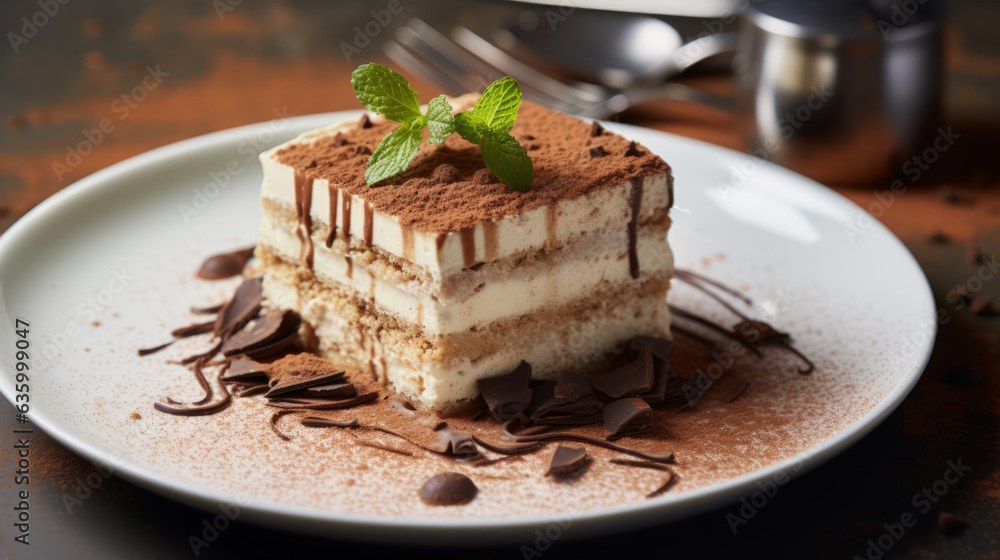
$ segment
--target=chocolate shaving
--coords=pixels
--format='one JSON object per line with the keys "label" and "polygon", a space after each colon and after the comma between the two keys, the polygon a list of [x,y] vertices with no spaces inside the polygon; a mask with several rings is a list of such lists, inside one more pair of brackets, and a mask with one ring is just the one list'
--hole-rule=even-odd
{"label": "chocolate shaving", "polygon": [[168,347],[173,344],[177,340],[173,340],[155,347],[140,349],[137,352],[139,356],[144,356],[152,354],[160,351]]}
{"label": "chocolate shaving", "polygon": [[246,264],[253,255],[255,247],[247,248],[217,255],[210,257],[203,262],[196,274],[200,278],[207,280],[216,280],[234,277],[241,274]]}
{"label": "chocolate shaving", "polygon": [[472,480],[462,474],[453,472],[444,472],[431,477],[419,490],[418,495],[424,503],[434,506],[442,506],[461,505],[471,502],[478,493],[478,489]]}
{"label": "chocolate shaving", "polygon": [[750,383],[748,380],[742,379],[723,397],[723,401],[727,403],[731,403],[741,396],[745,390],[746,390]]}
{"label": "chocolate shaving", "polygon": [[357,389],[352,383],[331,383],[329,384],[310,387],[300,391],[305,396],[309,396],[323,398],[350,398],[357,394]]}
{"label": "chocolate shaving", "polygon": [[300,399],[290,398],[268,399],[267,405],[276,408],[294,408],[310,410],[329,410],[347,408],[373,401],[377,398],[378,393],[374,392],[360,394],[350,399],[339,400],[323,399]]}
{"label": "chocolate shaving", "polygon": [[654,382],[652,388],[647,392],[637,395],[640,398],[652,405],[662,404],[667,398],[667,390],[672,378],[670,374],[671,368],[671,362],[654,359]]}
{"label": "chocolate shaving", "polygon": [[648,453],[584,435],[570,432],[551,432],[529,435],[511,433],[510,429],[511,425],[521,425],[527,419],[521,415],[505,422],[501,428],[504,434],[518,443],[548,441],[577,441],[636,456],[652,461],[668,463],[673,462],[675,454],[657,455]]}
{"label": "chocolate shaving", "polygon": [[652,388],[654,380],[654,374],[652,353],[650,345],[646,345],[639,351],[639,356],[621,368],[601,376],[593,381],[593,389],[610,399],[617,399],[646,392]]}
{"label": "chocolate shaving", "polygon": [[278,343],[287,342],[289,338],[296,335],[301,324],[301,316],[293,310],[273,310],[254,322],[250,328],[235,333],[226,340],[221,349],[224,355],[245,354],[251,355],[257,353],[266,348],[273,347]]}
{"label": "chocolate shaving", "polygon": [[238,397],[248,397],[264,393],[268,390],[268,386],[264,384],[249,386],[239,387],[233,391],[233,396]]}
{"label": "chocolate shaving", "polygon": [[276,423],[281,416],[297,411],[291,410],[280,410],[273,413],[270,419],[269,425],[272,431],[277,435],[284,441],[289,441],[292,439],[277,428]]}
{"label": "chocolate shaving", "polygon": [[606,438],[610,441],[623,437],[653,430],[653,414],[649,404],[639,398],[627,398],[608,403],[604,409],[604,429],[612,433]]}
{"label": "chocolate shaving", "polygon": [[244,281],[236,290],[232,299],[225,303],[220,311],[215,324],[214,330],[217,335],[224,337],[230,336],[249,322],[260,310],[262,301],[262,278],[253,278]]}
{"label": "chocolate shaving", "polygon": [[536,443],[528,443],[509,445],[505,445],[493,444],[473,435],[472,438],[475,443],[492,452],[507,455],[514,455],[519,454],[537,449],[542,444]]}
{"label": "chocolate shaving", "polygon": [[358,427],[359,425],[357,418],[347,421],[338,421],[324,418],[306,417],[300,421],[302,425],[309,427],[329,427],[352,428]]}
{"label": "chocolate shaving", "polygon": [[442,425],[436,432],[442,445],[446,448],[445,452],[455,455],[477,455],[479,452],[473,437],[466,433],[453,429],[446,425]]}
{"label": "chocolate shaving", "polygon": [[505,421],[516,415],[524,412],[531,399],[532,393],[529,384],[531,373],[531,366],[523,361],[513,371],[502,376],[477,380],[478,387],[492,415],[499,421]]}
{"label": "chocolate shaving", "polygon": [[218,304],[213,306],[201,307],[191,307],[190,312],[194,314],[216,314],[223,308],[224,304]]}
{"label": "chocolate shaving", "polygon": [[566,446],[558,445],[551,458],[547,469],[544,476],[551,476],[562,477],[570,474],[582,468],[590,461],[587,453],[586,448],[575,448]]}
{"label": "chocolate shaving", "polygon": [[[204,398],[190,406],[185,406],[177,407],[165,405],[161,403],[154,403],[154,408],[159,411],[176,415],[191,416],[195,416],[212,414],[228,407],[231,402],[231,396],[225,385],[220,382],[220,391],[222,394],[222,398],[219,402],[213,403],[207,402],[213,398],[214,393],[210,385],[201,370],[201,365],[206,358],[202,357],[199,361],[195,362],[194,369],[196,377],[206,394]],[[168,402],[175,404],[181,404],[168,397],[167,398]]]}
{"label": "chocolate shaving", "polygon": [[214,327],[215,321],[211,321],[207,322],[199,323],[176,329],[171,332],[171,335],[175,338],[179,339],[212,332]]}
{"label": "chocolate shaving", "polygon": [[655,497],[665,492],[674,485],[676,481],[676,477],[671,469],[662,464],[645,461],[639,461],[627,459],[613,459],[609,461],[614,464],[657,470],[667,473],[667,477],[664,483],[659,487],[645,496],[649,498]]}
{"label": "chocolate shaving", "polygon": [[638,356],[644,346],[649,346],[652,354],[653,358],[664,362],[669,360],[672,351],[673,341],[661,338],[645,336],[640,335],[633,338],[630,342],[630,348],[633,358]]}

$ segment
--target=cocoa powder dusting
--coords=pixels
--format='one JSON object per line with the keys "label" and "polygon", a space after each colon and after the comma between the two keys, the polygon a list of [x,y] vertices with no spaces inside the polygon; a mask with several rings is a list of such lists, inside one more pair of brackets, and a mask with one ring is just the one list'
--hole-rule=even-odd
{"label": "cocoa powder dusting", "polygon": [[[610,155],[592,159],[589,144],[592,125],[525,101],[512,134],[520,138],[534,137],[544,141],[531,153],[534,169],[534,181],[528,193],[516,193],[486,169],[478,148],[455,134],[440,145],[422,144],[407,172],[382,182],[375,188],[366,187],[364,176],[369,156],[358,151],[359,147],[374,149],[385,135],[396,127],[396,123],[378,119],[368,128],[356,127],[346,132],[349,142],[344,145],[344,136],[330,136],[311,144],[296,144],[279,151],[276,156],[280,162],[293,167],[315,179],[326,179],[346,192],[366,200],[374,210],[396,217],[402,226],[425,232],[454,231],[488,221],[494,221],[547,205],[555,201],[571,199],[636,178],[654,175],[671,169],[661,158],[618,135],[607,133],[601,134],[601,142]],[[315,160],[316,166],[303,169]]]}

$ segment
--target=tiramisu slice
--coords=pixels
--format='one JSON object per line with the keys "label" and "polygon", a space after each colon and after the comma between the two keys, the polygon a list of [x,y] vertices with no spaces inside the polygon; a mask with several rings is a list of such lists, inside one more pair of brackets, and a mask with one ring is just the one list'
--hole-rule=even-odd
{"label": "tiramisu slice", "polygon": [[[319,355],[367,371],[419,407],[448,412],[477,397],[477,380],[509,373],[524,360],[530,364],[532,378],[553,378],[565,371],[586,372],[609,362],[636,334],[669,338],[669,313],[664,299],[674,266],[666,238],[672,197],[670,166],[647,149],[601,128],[530,103],[523,103],[511,134],[527,149],[535,170],[530,192],[515,192],[486,169],[478,148],[454,134],[441,145],[422,144],[407,171],[369,188],[364,175],[370,157],[382,138],[399,125],[379,117],[364,117],[306,134],[263,154],[262,221],[257,249],[264,277],[263,291],[267,307],[296,309],[310,330]],[[472,105],[475,96],[451,100],[457,112]]]}

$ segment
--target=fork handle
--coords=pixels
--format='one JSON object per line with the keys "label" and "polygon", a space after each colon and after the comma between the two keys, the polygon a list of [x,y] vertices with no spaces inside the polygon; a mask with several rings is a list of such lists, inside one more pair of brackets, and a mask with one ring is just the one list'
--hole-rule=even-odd
{"label": "fork handle", "polygon": [[623,111],[633,104],[650,99],[668,99],[700,104],[726,112],[732,112],[734,105],[732,98],[712,94],[690,86],[677,83],[669,82],[652,86],[632,88],[621,92],[579,114],[581,116],[602,119]]}

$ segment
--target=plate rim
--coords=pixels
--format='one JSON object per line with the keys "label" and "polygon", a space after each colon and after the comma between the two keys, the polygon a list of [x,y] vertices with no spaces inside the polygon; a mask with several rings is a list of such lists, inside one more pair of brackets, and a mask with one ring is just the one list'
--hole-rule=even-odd
{"label": "plate rim", "polygon": [[[382,529],[394,530],[391,542],[431,543],[441,529],[460,533],[464,536],[453,543],[482,542],[483,535],[498,543],[529,535],[531,530],[569,517],[574,524],[587,525],[589,531],[572,531],[581,537],[617,532],[623,522],[639,520],[631,528],[671,522],[735,502],[758,483],[781,472],[795,479],[846,450],[883,422],[900,405],[919,380],[931,356],[937,333],[936,306],[930,283],[915,257],[897,236],[857,204],[820,183],[771,162],[769,172],[787,175],[798,187],[833,197],[871,219],[873,226],[892,241],[919,275],[925,301],[919,302],[930,310],[931,333],[915,359],[899,382],[870,411],[828,439],[778,463],[737,477],[675,495],[665,495],[654,499],[570,513],[494,518],[429,518],[346,513],[256,499],[240,507],[246,521],[301,532],[362,540],[387,539]],[[112,178],[167,159],[179,158],[198,150],[218,148],[271,125],[269,120],[208,133],[174,142],[122,160],[70,184],[35,206],[0,236],[0,265],[9,259],[17,243],[54,212],[80,198],[114,188]],[[183,482],[125,459],[114,465],[114,474],[171,499],[206,510],[218,504],[236,501],[240,498],[200,483]],[[110,456],[95,444],[62,431],[57,420],[50,419],[43,409],[40,413],[29,411],[30,422],[61,444],[90,461],[107,463]],[[650,128],[601,121],[607,128],[639,136],[663,136],[693,145],[717,157],[754,156],[711,143]],[[361,109],[287,117],[287,129],[297,134],[364,114]],[[7,375],[0,377],[0,392],[13,404]],[[11,320],[5,300],[0,296],[0,314]],[[304,527],[291,526],[297,522],[306,522]],[[10,374],[10,368],[5,362],[2,368]],[[801,462],[801,466],[790,473],[790,469]]]}

